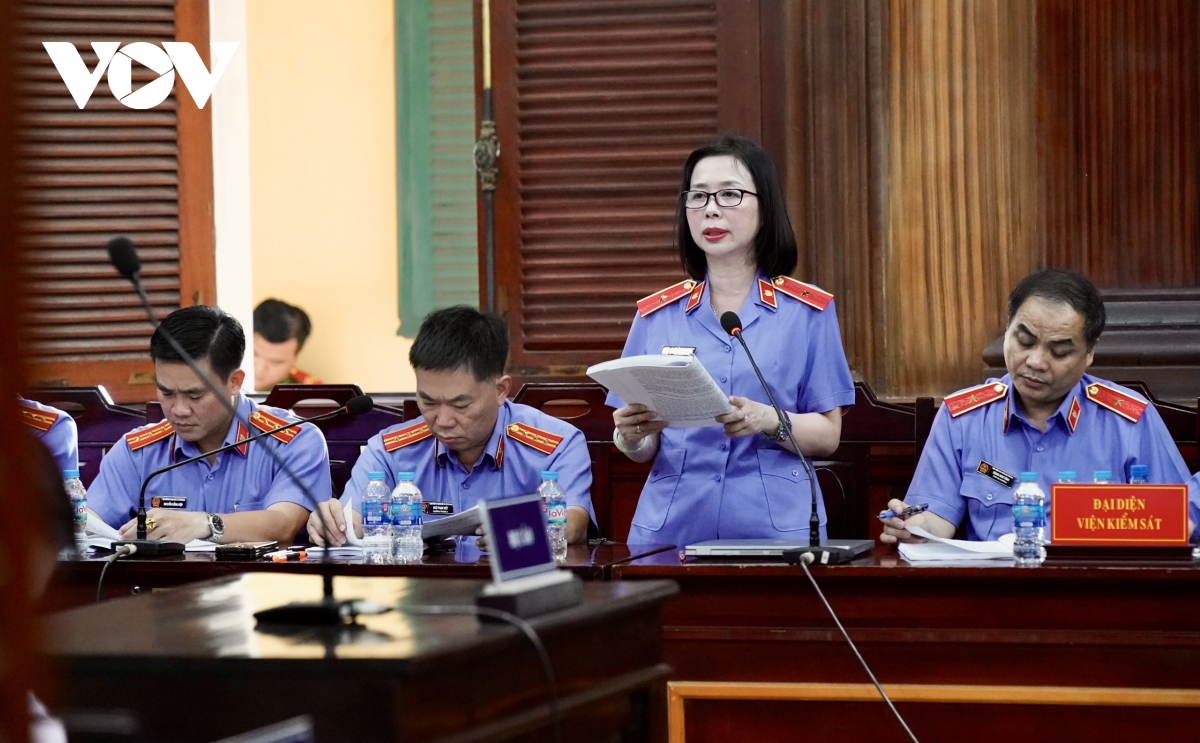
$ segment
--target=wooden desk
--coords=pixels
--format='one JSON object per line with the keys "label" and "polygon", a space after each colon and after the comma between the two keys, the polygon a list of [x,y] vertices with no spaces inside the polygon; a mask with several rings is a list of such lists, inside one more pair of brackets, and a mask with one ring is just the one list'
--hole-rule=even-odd
{"label": "wooden desk", "polygon": [[[275,563],[263,560],[245,561],[218,560],[210,553],[187,553],[169,558],[134,560],[123,559],[109,567],[104,580],[103,594],[105,598],[122,597],[245,572],[265,572],[295,574],[314,574],[320,571],[319,558],[309,562]],[[491,580],[489,560],[466,540],[456,551],[427,554],[421,563],[409,565],[367,565],[360,560],[334,558],[338,574],[347,576],[468,578]],[[58,610],[94,603],[104,557],[100,555],[88,560],[60,563],[48,604],[51,609]],[[584,579],[607,580],[614,565],[670,548],[666,546],[627,546],[622,543],[596,546],[569,546],[565,566]]]}
{"label": "wooden desk", "polygon": [[[1015,567],[1008,563],[915,567],[899,559],[893,548],[878,546],[875,555],[855,565],[814,568],[814,576],[879,680],[890,689],[922,743],[934,741],[1145,740],[1161,734],[1164,739],[1193,739],[1200,726],[1200,568],[1115,565]],[[613,567],[619,581],[668,578],[678,582],[681,594],[664,609],[664,658],[674,669],[669,686],[672,741],[759,740],[827,737],[842,742],[908,740],[883,704],[799,567],[778,564],[682,563],[674,550]]]}
{"label": "wooden desk", "polygon": [[[137,740],[211,741],[303,714],[313,715],[318,741],[446,741],[549,740],[547,684],[536,653],[523,635],[508,625],[481,624],[474,616],[424,616],[403,610],[430,606],[471,607],[482,581],[399,578],[339,578],[337,596],[365,598],[401,608],[401,612],[362,618],[357,629],[272,634],[256,627],[251,613],[261,608],[320,596],[318,576],[247,573],[162,592],[106,602],[53,615],[47,620],[46,652],[62,666],[65,702],[57,709],[128,710],[141,728]],[[667,581],[642,583],[588,582],[583,605],[532,620],[551,657],[565,719],[564,741],[645,740],[652,697],[668,670],[661,662],[660,608],[676,589]]]}

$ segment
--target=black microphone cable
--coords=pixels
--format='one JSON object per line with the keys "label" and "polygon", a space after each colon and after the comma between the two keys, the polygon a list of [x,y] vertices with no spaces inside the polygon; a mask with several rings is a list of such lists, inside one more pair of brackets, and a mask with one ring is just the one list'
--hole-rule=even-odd
{"label": "black microphone cable", "polygon": [[122,557],[131,556],[137,552],[137,545],[127,544],[118,546],[112,555],[105,559],[105,563],[102,567],[98,583],[96,595],[96,604],[102,601],[102,589],[106,573],[110,566]]}
{"label": "black microphone cable", "polygon": [[919,743],[917,738],[895,706],[861,654],[843,626],[834,610],[824,595],[809,569],[809,564],[815,560],[815,556],[811,552],[802,554],[799,562],[819,597],[838,628],[882,698],[895,716],[913,743]]}

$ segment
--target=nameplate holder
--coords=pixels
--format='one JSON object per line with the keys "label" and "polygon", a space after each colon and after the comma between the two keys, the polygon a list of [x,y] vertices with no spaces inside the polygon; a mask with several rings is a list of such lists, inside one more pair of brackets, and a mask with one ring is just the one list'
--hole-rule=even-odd
{"label": "nameplate holder", "polygon": [[1188,493],[1186,485],[1070,484],[1052,484],[1051,489],[1051,545],[1098,547],[1185,547],[1189,544],[1188,521]]}

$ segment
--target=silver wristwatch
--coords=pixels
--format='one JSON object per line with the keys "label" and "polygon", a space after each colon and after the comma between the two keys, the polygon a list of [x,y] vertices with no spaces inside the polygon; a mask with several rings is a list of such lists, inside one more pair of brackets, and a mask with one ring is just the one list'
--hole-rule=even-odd
{"label": "silver wristwatch", "polygon": [[217,542],[224,536],[225,526],[223,520],[220,515],[213,513],[207,513],[208,522],[210,527],[211,533],[208,541]]}

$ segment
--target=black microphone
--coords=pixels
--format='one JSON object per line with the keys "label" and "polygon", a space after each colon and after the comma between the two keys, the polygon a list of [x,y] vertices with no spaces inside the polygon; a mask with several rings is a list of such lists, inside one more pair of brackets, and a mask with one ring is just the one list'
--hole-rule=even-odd
{"label": "black microphone", "polygon": [[145,496],[149,483],[159,475],[217,454],[234,449],[291,428],[307,423],[325,419],[344,414],[356,416],[370,409],[374,403],[369,395],[360,395],[351,399],[343,406],[329,412],[292,422],[233,443],[222,446],[209,452],[174,463],[152,472],[145,478],[139,494],[139,506],[137,514],[137,540],[117,543],[137,545],[140,554],[144,555],[156,551],[152,546],[160,542],[147,540]]}
{"label": "black microphone", "polygon": [[773,408],[784,426],[788,440],[792,442],[809,478],[811,497],[810,532],[808,549],[786,551],[784,555],[791,562],[803,562],[810,563],[818,560],[823,564],[834,564],[851,560],[874,545],[873,540],[848,540],[843,543],[822,546],[820,538],[816,476],[806,456],[801,452],[799,443],[794,436],[790,419],[781,409],[756,363],[750,350],[743,337],[740,319],[735,312],[727,311],[720,317],[721,328],[740,342]]}
{"label": "black microphone", "polygon": [[[352,618],[359,613],[361,602],[335,600],[333,585],[334,574],[329,550],[324,550],[322,560],[323,597],[319,602],[290,605],[258,613],[272,612],[271,619],[280,623],[323,624],[336,624]],[[152,326],[157,329],[161,326],[139,276],[141,264],[132,241],[122,235],[108,242],[110,259],[117,270],[131,281]],[[249,426],[228,397],[199,367],[196,362],[173,335],[164,331],[163,335],[171,347],[210,392],[217,396],[227,411],[244,425]],[[292,468],[275,449],[268,447],[266,451],[283,473],[294,480],[305,496],[315,504],[320,503],[306,483],[298,477]],[[316,512],[326,532],[332,533],[319,508]]]}

